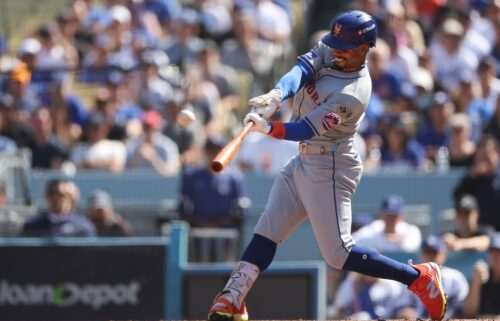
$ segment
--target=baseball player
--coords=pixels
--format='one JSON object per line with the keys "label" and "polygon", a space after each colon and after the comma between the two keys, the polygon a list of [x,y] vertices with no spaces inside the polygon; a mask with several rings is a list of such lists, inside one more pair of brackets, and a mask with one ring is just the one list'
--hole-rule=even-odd
{"label": "baseball player", "polygon": [[[249,320],[244,299],[260,273],[266,269],[272,261],[278,244],[284,242],[302,221],[309,219],[321,252],[326,262],[334,268],[348,270],[375,277],[395,280],[405,284],[419,297],[433,320],[441,320],[446,310],[446,298],[442,288],[440,267],[435,263],[403,264],[383,256],[373,249],[356,245],[350,234],[351,222],[351,198],[362,176],[362,163],[353,146],[353,138],[364,115],[371,93],[372,84],[365,62],[369,48],[375,46],[378,30],[375,20],[369,15],[360,11],[350,11],[340,15],[334,20],[331,31],[309,52],[299,57],[296,65],[280,79],[275,88],[268,93],[251,99],[249,103],[254,110],[245,116],[244,123],[254,122],[253,130],[280,139],[299,141],[299,153],[281,170],[272,187],[268,202],[255,228],[255,233],[223,290],[216,296],[208,315],[208,321],[230,321]],[[293,96],[291,122],[270,122],[266,120],[280,105],[280,101]]]}

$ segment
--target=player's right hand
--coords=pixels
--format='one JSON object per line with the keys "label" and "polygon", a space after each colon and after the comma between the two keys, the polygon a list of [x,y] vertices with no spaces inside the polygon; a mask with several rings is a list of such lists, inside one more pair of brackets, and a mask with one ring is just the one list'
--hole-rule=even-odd
{"label": "player's right hand", "polygon": [[277,110],[278,110],[281,104],[282,95],[281,91],[277,89],[273,89],[267,93],[250,99],[248,103],[252,110],[266,119],[267,119]]}
{"label": "player's right hand", "polygon": [[250,122],[253,122],[254,124],[251,129],[251,131],[261,132],[265,134],[269,133],[271,129],[271,126],[266,119],[265,119],[255,112],[249,112],[245,117],[243,121],[245,126]]}

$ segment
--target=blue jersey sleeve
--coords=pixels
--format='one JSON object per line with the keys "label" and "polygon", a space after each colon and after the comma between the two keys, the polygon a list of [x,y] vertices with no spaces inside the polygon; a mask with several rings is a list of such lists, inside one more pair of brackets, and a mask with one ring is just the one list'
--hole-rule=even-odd
{"label": "blue jersey sleeve", "polygon": [[315,134],[314,130],[305,120],[301,120],[303,121],[295,122],[283,123],[278,121],[270,122],[271,129],[268,135],[278,139],[283,139],[293,141],[299,141],[306,140],[312,138]]}
{"label": "blue jersey sleeve", "polygon": [[300,59],[297,64],[277,82],[276,88],[280,90],[283,95],[282,101],[295,95],[298,91],[303,85],[311,80],[314,76],[314,72],[311,67],[307,65],[307,63]]}
{"label": "blue jersey sleeve", "polygon": [[307,140],[316,135],[310,125],[306,123],[307,122],[303,120],[299,122],[292,122],[284,124],[285,128],[285,135],[284,140],[299,141]]}

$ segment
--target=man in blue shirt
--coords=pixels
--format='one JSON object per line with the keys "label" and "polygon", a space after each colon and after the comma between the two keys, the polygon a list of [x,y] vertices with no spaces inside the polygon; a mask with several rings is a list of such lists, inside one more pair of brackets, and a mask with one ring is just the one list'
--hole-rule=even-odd
{"label": "man in blue shirt", "polygon": [[423,145],[426,151],[427,158],[433,161],[439,147],[449,146],[450,135],[448,129],[448,121],[454,111],[454,105],[446,93],[442,92],[436,92],[429,110],[429,123],[420,130],[417,134],[417,139],[419,143]]}
{"label": "man in blue shirt", "polygon": [[[246,195],[241,177],[230,170],[215,174],[207,165],[198,167],[190,167],[183,169],[180,208],[181,217],[190,222],[192,227],[231,227],[238,228],[241,217],[248,205],[249,201]],[[224,147],[225,141],[219,137],[209,136],[205,144],[205,151],[207,159],[210,160],[214,158],[218,151]]]}
{"label": "man in blue shirt", "polygon": [[67,181],[59,179],[51,179],[46,186],[46,198],[48,205],[47,211],[42,211],[23,225],[22,236],[37,237],[50,237],[73,236],[95,236],[95,229],[90,221],[84,217],[73,212],[72,201]]}

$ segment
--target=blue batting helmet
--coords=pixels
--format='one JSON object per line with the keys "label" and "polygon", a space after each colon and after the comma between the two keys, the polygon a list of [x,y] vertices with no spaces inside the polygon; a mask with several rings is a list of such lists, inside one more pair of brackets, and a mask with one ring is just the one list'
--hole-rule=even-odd
{"label": "blue batting helmet", "polygon": [[337,16],[332,23],[332,28],[330,33],[322,38],[321,41],[330,47],[335,49],[344,50],[352,49],[364,44],[368,44],[372,47],[375,46],[378,32],[377,24],[373,17],[366,13],[361,11],[348,11]]}

